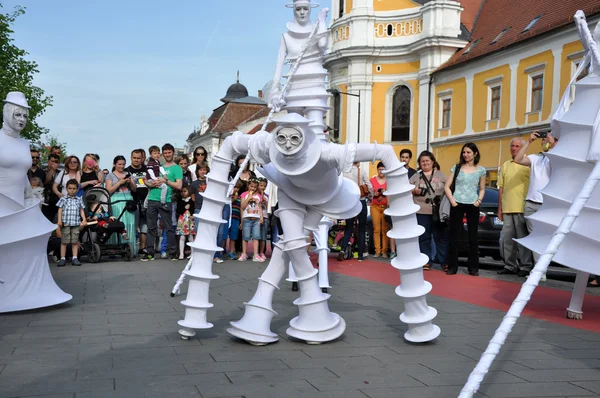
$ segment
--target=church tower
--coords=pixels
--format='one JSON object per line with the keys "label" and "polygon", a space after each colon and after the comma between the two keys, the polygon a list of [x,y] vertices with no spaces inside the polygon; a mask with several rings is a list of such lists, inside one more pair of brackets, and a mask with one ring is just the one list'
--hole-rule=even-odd
{"label": "church tower", "polygon": [[[392,144],[398,149],[407,148],[413,151],[413,163],[419,152],[428,148],[428,126],[431,121],[428,104],[432,101],[430,89],[430,74],[468,43],[469,27],[464,21],[466,16],[475,15],[481,0],[473,0],[460,2],[449,0],[332,0],[330,49],[324,63],[330,74],[330,89],[333,94],[328,123],[333,129],[331,136],[342,142],[374,142]],[[469,3],[469,12],[462,14],[466,9],[460,3]]]}

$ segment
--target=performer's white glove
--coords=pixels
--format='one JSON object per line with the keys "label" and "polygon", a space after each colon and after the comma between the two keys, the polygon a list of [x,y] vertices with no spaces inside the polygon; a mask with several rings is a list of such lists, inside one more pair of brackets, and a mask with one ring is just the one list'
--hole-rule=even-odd
{"label": "performer's white glove", "polygon": [[276,112],[280,112],[282,108],[286,105],[286,103],[283,97],[283,93],[278,89],[274,89],[271,94],[270,100],[270,104],[269,106]]}
{"label": "performer's white glove", "polygon": [[323,8],[318,14],[318,21],[321,26],[326,26],[326,20],[329,10],[329,8]]}

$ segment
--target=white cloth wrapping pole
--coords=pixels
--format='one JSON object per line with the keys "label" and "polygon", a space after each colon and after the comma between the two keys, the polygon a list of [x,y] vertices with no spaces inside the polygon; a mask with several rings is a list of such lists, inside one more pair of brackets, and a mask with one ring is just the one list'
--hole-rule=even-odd
{"label": "white cloth wrapping pole", "polygon": [[171,294],[172,296],[180,294],[180,286],[184,283],[185,279],[185,272],[190,270],[192,262],[192,257],[190,257],[190,258],[184,269],[181,274],[174,286]]}
{"label": "white cloth wrapping pole", "polygon": [[545,250],[522,287],[518,295],[493,336],[475,368],[471,373],[466,384],[461,391],[459,398],[469,398],[475,395],[498,353],[539,283],[541,278],[545,274],[552,259],[560,247],[566,236],[571,230],[580,213],[592,194],[600,179],[600,161],[594,167],[592,172],[587,178],[583,187],[576,197]]}
{"label": "white cloth wrapping pole", "polygon": [[319,223],[319,227],[318,231],[315,231],[313,235],[316,243],[316,252],[318,253],[319,275],[318,273],[319,287],[322,288],[331,288],[328,277],[328,255],[330,251],[328,244],[328,238],[329,230],[333,223],[328,217],[324,217]]}

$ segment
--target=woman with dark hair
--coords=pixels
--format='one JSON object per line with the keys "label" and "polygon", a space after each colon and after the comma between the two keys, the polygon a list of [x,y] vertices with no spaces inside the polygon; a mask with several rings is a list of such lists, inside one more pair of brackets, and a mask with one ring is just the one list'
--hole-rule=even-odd
{"label": "woman with dark hair", "polygon": [[190,163],[191,163],[188,168],[191,174],[192,181],[196,181],[196,169],[198,164],[204,162],[208,162],[207,157],[207,151],[203,146],[199,146],[194,149],[193,158]]}
{"label": "woman with dark hair", "polygon": [[[136,215],[135,211],[125,210],[127,202],[135,203],[131,192],[136,190],[137,186],[134,180],[131,176],[125,169],[126,160],[124,156],[119,155],[114,158],[113,164],[115,170],[106,177],[106,188],[111,195],[111,215],[118,218],[123,211],[123,214],[120,220],[124,223],[128,236],[127,242],[131,243],[133,247],[133,254],[137,253],[136,240],[136,234],[137,230],[136,221]],[[112,244],[117,244],[117,235],[115,233],[108,242]]]}
{"label": "woman with dark hair", "polygon": [[[447,258],[448,233],[446,224],[440,222],[437,213],[435,219],[433,213],[434,205],[440,203],[444,190],[447,178],[444,173],[436,169],[437,162],[434,155],[429,151],[422,151],[418,158],[417,163],[419,170],[408,181],[416,187],[412,191],[415,203],[421,208],[417,211],[417,218],[418,224],[425,228],[425,232],[419,237],[419,244],[421,253],[426,254],[429,258],[429,263],[424,266],[424,270],[429,270],[436,257],[444,270],[447,270]],[[436,254],[432,258],[432,238],[435,243]],[[435,209],[440,210],[436,205]]]}
{"label": "woman with dark hair", "polygon": [[[239,181],[242,181],[244,185],[240,191],[241,192],[245,192],[247,189],[247,184],[250,179],[256,178],[256,174],[249,169],[250,164],[248,163],[240,176]],[[232,166],[230,172],[229,179],[231,182],[239,170],[245,159],[247,155],[239,155],[236,159],[234,164]]]}
{"label": "woman with dark hair", "polygon": [[466,216],[469,242],[468,259],[468,271],[470,275],[479,276],[478,220],[479,216],[479,209],[485,193],[486,169],[478,165],[481,156],[475,143],[466,143],[462,148],[459,163],[451,168],[452,173],[445,184],[445,193],[451,204],[450,217],[450,243],[448,257],[448,266],[447,275],[455,275],[458,270],[458,252],[457,245],[463,222],[463,217]]}

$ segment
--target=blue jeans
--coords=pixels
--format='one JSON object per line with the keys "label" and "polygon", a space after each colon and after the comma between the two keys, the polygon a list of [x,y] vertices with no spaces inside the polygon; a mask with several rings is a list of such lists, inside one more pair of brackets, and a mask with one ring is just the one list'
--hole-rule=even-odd
{"label": "blue jeans", "polygon": [[256,240],[260,240],[260,224],[258,218],[244,218],[243,221],[242,232],[243,230],[243,240],[246,241]]}
{"label": "blue jeans", "polygon": [[[419,244],[421,253],[426,254],[429,258],[430,265],[436,260],[443,265],[447,264],[446,260],[448,248],[448,228],[445,223],[433,223],[432,219],[432,215],[417,214],[417,221],[419,225],[425,228],[425,232],[419,237]],[[432,248],[432,247],[433,242],[435,245],[435,255]]]}
{"label": "blue jeans", "polygon": [[[227,241],[229,229],[230,205],[226,204],[223,208],[222,214],[222,218],[228,222],[220,224],[218,231],[217,238],[217,247],[223,247],[223,244]],[[215,258],[222,258],[224,252],[215,252]]]}

